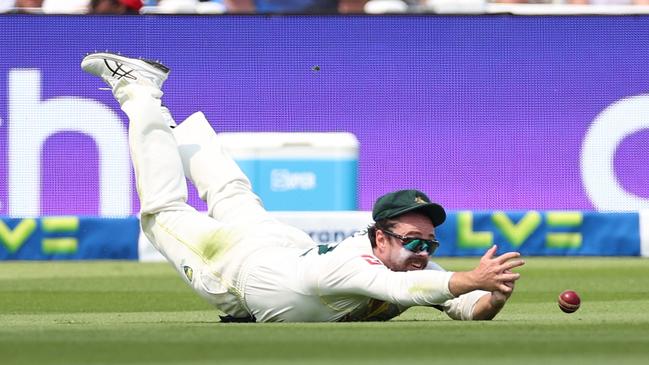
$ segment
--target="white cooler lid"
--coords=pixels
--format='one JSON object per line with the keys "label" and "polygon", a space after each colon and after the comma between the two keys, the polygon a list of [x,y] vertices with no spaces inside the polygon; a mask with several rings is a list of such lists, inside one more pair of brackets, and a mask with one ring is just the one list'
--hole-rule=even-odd
{"label": "white cooler lid", "polygon": [[225,149],[236,159],[259,159],[292,158],[308,159],[313,158],[345,158],[354,159],[358,158],[359,142],[354,134],[346,132],[313,133],[269,132],[262,132],[254,133],[219,133],[218,135]]}

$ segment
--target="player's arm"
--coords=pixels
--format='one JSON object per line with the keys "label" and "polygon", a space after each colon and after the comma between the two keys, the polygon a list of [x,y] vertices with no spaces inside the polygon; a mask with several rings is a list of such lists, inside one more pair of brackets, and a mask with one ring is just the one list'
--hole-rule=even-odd
{"label": "player's arm", "polygon": [[[489,309],[482,301],[484,297],[490,294],[488,291],[476,290],[471,292],[459,296],[459,297],[451,299],[440,305],[433,306],[435,308],[444,312],[451,318],[456,320],[488,319],[483,317]],[[427,270],[447,271],[435,262],[429,261],[425,269]]]}
{"label": "player's arm", "polygon": [[474,270],[465,272],[448,272],[432,270],[428,270],[401,272],[393,272],[386,267],[375,257],[371,255],[359,255],[351,257],[332,255],[329,263],[320,274],[317,282],[318,292],[324,295],[339,294],[355,294],[369,297],[408,307],[416,305],[430,306],[443,304],[448,300],[476,290],[498,291],[511,293],[511,288],[503,283],[516,281],[520,275],[508,270],[524,264],[522,260],[509,260],[520,255],[513,252],[499,256],[495,256],[495,245],[482,257],[479,264]]}
{"label": "player's arm", "polygon": [[425,306],[442,304],[453,297],[448,288],[448,282],[453,273],[449,272],[427,270],[404,272],[393,272],[386,267],[375,257],[371,255],[357,255],[350,257],[336,257],[332,254],[330,263],[319,272],[316,291],[321,295],[346,295],[353,294],[372,298],[406,307],[421,305]]}
{"label": "player's arm", "polygon": [[[492,319],[499,311],[503,306],[507,298],[499,298],[498,295],[504,296],[504,294],[497,292],[492,298],[492,293],[481,290],[477,290],[461,295],[459,297],[446,301],[445,304],[433,306],[437,309],[446,313],[451,318],[457,320],[481,320]],[[429,270],[446,271],[446,270],[433,261],[429,261],[425,270]],[[499,299],[505,299],[503,302]]]}
{"label": "player's arm", "polygon": [[[453,319],[474,320],[489,320],[494,318],[500,311],[513,292],[515,281],[521,276],[512,272],[511,268],[523,266],[524,260],[511,260],[520,256],[518,253],[507,253],[501,256],[495,256],[496,246],[492,246],[481,259],[479,265],[473,271],[464,273],[455,273],[454,278],[460,281],[451,281],[450,285],[457,285],[462,291],[471,285],[465,284],[460,280],[472,280],[479,285],[480,281],[470,276],[480,276],[487,281],[487,285],[477,288],[491,291],[477,290],[471,291],[449,301],[442,306],[445,312]],[[492,278],[491,287],[488,283],[490,277]]]}
{"label": "player's arm", "polygon": [[495,291],[486,294],[479,299],[476,303],[473,310],[473,320],[491,320],[500,312],[511,295],[514,288],[514,282],[504,283],[512,289],[509,293],[504,293],[499,291]]}
{"label": "player's arm", "polygon": [[480,290],[476,290],[462,295],[456,298],[449,300],[443,304],[435,307],[445,312],[451,318],[457,320],[491,320],[497,315],[504,306],[509,296],[499,292],[489,292]]}
{"label": "player's arm", "polygon": [[[461,280],[473,280],[477,286],[481,280],[471,279],[472,276],[482,277],[488,283],[491,276],[492,283],[461,295],[457,298],[448,301],[441,306],[450,318],[465,320],[489,320],[494,318],[500,311],[513,292],[515,281],[521,276],[512,272],[511,268],[523,266],[524,260],[511,260],[520,256],[518,253],[507,253],[501,256],[495,256],[496,246],[492,246],[481,259],[479,265],[472,272],[459,273],[453,277],[459,281],[451,282],[450,285],[457,285],[458,290],[464,290],[472,285],[461,282]],[[479,289],[491,289],[491,292]]]}

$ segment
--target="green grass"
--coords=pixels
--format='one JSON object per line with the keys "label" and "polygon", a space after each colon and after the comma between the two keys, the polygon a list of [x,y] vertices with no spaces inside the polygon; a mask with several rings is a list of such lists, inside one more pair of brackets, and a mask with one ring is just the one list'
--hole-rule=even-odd
{"label": "green grass", "polygon": [[[167,264],[145,264],[129,262],[0,262],[0,364],[221,364],[236,363],[259,364],[462,364],[466,363],[485,364],[649,364],[649,259],[577,258],[528,258],[515,293],[502,313],[492,322],[461,322],[449,320],[434,309],[414,308],[395,320],[383,323],[257,324],[220,324],[218,313],[186,287]],[[574,314],[564,314],[557,308],[556,299],[559,292],[569,287],[582,295],[582,307]],[[478,260],[474,259],[439,259],[449,270],[469,269]]]}

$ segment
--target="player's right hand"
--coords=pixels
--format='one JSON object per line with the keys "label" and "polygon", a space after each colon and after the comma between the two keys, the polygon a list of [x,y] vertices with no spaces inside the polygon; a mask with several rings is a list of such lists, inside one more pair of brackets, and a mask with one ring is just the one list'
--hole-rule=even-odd
{"label": "player's right hand", "polygon": [[514,282],[520,278],[520,274],[512,272],[511,269],[521,266],[525,264],[524,260],[516,258],[520,257],[520,253],[516,252],[508,252],[496,257],[497,246],[494,245],[483,255],[477,267],[472,272],[479,289],[490,291],[499,291],[505,294],[510,294],[513,289],[513,285],[507,285],[508,282]]}
{"label": "player's right hand", "polygon": [[477,267],[470,271],[454,273],[449,284],[449,290],[456,296],[478,289],[492,292],[498,291],[507,296],[513,291],[513,285],[509,284],[514,282],[520,278],[520,274],[512,272],[511,269],[521,266],[525,264],[524,260],[516,258],[520,257],[520,253],[516,252],[508,252],[496,257],[497,246],[494,245],[483,255]]}

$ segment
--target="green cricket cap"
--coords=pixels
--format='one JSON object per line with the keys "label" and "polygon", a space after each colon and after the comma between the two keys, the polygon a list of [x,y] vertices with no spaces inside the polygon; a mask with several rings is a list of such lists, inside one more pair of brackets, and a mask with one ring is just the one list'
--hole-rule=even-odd
{"label": "green cricket cap", "polygon": [[443,207],[436,203],[431,202],[429,198],[423,193],[417,190],[400,190],[383,195],[377,199],[373,209],[372,214],[374,221],[385,219],[390,219],[414,211],[419,212],[429,217],[435,227],[440,225],[446,220],[446,213]]}

